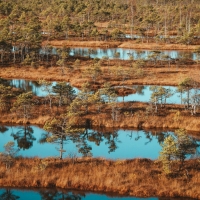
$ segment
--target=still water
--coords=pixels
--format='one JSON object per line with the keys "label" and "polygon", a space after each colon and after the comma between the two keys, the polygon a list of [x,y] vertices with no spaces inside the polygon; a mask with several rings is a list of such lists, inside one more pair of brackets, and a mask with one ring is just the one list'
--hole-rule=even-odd
{"label": "still water", "polygon": [[[133,101],[148,102],[151,100],[151,96],[153,92],[152,86],[146,85],[135,85],[131,87],[135,92],[134,94],[130,94],[126,96],[122,97],[121,96],[117,98],[118,102],[122,102],[122,101],[126,102]],[[171,104],[183,104],[183,103],[187,96],[186,91],[181,93],[177,91],[177,87],[173,86],[161,86],[164,88],[170,90],[171,96],[170,95],[167,99],[166,97],[166,103]],[[194,95],[200,94],[200,90],[198,89],[191,89],[189,92],[189,96],[191,97]]]}
{"label": "still water", "polygon": [[[118,102],[128,102],[132,101],[149,102],[151,98],[151,94],[153,93],[152,88],[151,90],[152,87],[148,85],[135,85],[133,86],[129,86],[129,88],[132,88],[135,92],[134,94],[130,94],[126,96],[122,97],[123,96],[118,96],[117,99]],[[37,96],[38,96],[42,97],[47,95],[47,92],[43,89],[42,85],[39,85],[37,81],[33,81],[21,79],[14,79],[10,80],[4,80],[4,83],[13,87],[19,88],[27,92],[31,91]],[[166,103],[173,104],[179,104],[184,103],[181,101],[185,99],[183,98],[186,98],[186,92],[183,92],[183,94],[177,92],[177,87],[171,86],[162,86],[166,89],[172,90],[171,91],[172,95],[168,98],[166,99]],[[190,92],[190,96],[192,96],[195,94],[200,94],[200,90],[198,89],[191,89]],[[78,94],[79,90],[75,87],[72,88],[75,90],[76,94]],[[53,81],[55,82],[52,82],[52,86],[55,86],[57,82]],[[182,94],[182,99],[181,97]]]}
{"label": "still water", "polygon": [[[129,60],[131,56],[134,60],[143,59],[147,59],[155,52],[152,50],[142,50],[120,48],[95,48],[83,47],[79,47],[73,48],[75,47],[70,47],[70,51],[69,55],[74,56],[88,57],[93,58],[97,58],[101,59],[105,57],[109,57],[107,58],[112,59]],[[200,59],[198,55],[194,52],[190,51],[176,50],[157,50],[160,52],[157,58],[158,60],[162,60],[163,56],[167,56],[171,59],[178,59],[185,58],[189,59],[194,60]],[[44,48],[40,50],[40,54],[46,55],[51,54],[57,54],[57,52],[56,48],[52,48],[51,50]]]}
{"label": "still water", "polygon": [[[100,59],[104,57],[109,57],[107,58],[112,59],[129,60],[131,55],[135,60],[142,59],[146,59],[153,54],[153,51],[151,50],[137,50],[133,49],[115,48],[108,48],[104,49],[100,48],[93,49],[95,48],[87,48],[83,47],[81,48],[70,48],[70,55],[73,56],[81,56],[85,57],[88,56],[92,58],[98,58]],[[161,52],[158,58],[158,60],[162,59],[162,56],[168,56],[172,59],[179,59],[185,57],[186,57],[189,59],[195,60],[199,58],[198,57],[197,54],[190,51],[166,50],[158,50]]]}
{"label": "still water", "polygon": [[[5,79],[1,79],[0,84],[1,82],[5,85],[7,85],[17,88],[19,88],[26,92],[32,91],[34,95],[41,97],[47,96],[48,93],[45,91],[43,86],[38,83],[38,81],[34,81],[21,79],[11,79],[7,80]],[[56,85],[58,83],[55,81],[53,81],[51,87],[52,90],[52,87]],[[73,87],[73,88],[76,92],[77,94],[79,90],[75,87]],[[52,93],[53,95],[53,92]]]}
{"label": "still water", "polygon": [[[68,157],[71,155],[75,155],[78,157],[85,156],[100,157],[104,157],[110,159],[121,159],[144,158],[156,159],[158,158],[162,143],[167,136],[175,134],[171,131],[153,130],[100,130],[84,129],[67,137],[62,140],[63,144],[64,142],[63,149],[67,152],[64,152],[63,157]],[[60,145],[61,139],[58,138],[54,143],[49,143],[45,140],[52,135],[41,128],[34,126],[12,126],[0,125],[0,152],[4,151],[3,145],[10,141],[15,141],[15,147],[20,149],[18,155],[30,157],[58,157],[59,155]],[[194,139],[198,144],[200,144],[200,140]],[[197,147],[197,153],[199,150]]]}
{"label": "still water", "polygon": [[60,199],[74,200],[119,200],[117,199],[124,200],[190,200],[187,198],[162,198],[152,197],[148,198],[130,197],[118,196],[102,194],[92,193],[81,191],[75,191],[71,192],[71,191],[58,190],[54,189],[37,189],[31,190],[25,189],[5,188],[0,188],[0,199],[7,200],[18,200],[16,199],[25,200],[62,200]]}

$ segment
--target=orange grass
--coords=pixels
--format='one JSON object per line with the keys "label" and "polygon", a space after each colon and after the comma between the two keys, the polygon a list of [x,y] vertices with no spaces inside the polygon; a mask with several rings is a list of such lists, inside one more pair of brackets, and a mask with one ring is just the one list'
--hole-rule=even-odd
{"label": "orange grass", "polygon": [[[101,114],[97,113],[95,106],[91,106],[89,115],[81,116],[83,122],[84,118],[91,119],[93,126],[115,127],[126,128],[142,128],[184,128],[189,131],[199,131],[200,129],[199,111],[197,111],[197,115],[193,116],[188,112],[186,114],[181,105],[170,105],[154,116],[147,116],[145,112],[148,105],[144,103],[131,103],[119,104],[117,106],[121,108],[119,114],[118,121],[113,122],[111,118],[111,109],[107,106],[103,104],[103,109]],[[44,79],[52,81],[69,81],[74,86],[81,88],[82,84],[88,81],[91,83],[93,89],[102,87],[104,83],[109,81],[114,86],[121,86],[122,82],[120,77],[116,77],[114,73],[118,68],[119,65],[123,66],[123,71],[129,70],[130,68],[131,61],[127,61],[111,60],[107,67],[108,62],[104,61],[101,64],[102,73],[96,80],[95,84],[88,75],[84,75],[86,68],[94,63],[94,61],[89,59],[82,59],[79,68],[76,67],[71,70],[66,68],[65,75],[61,75],[60,67],[39,67],[36,69],[32,67],[1,67],[0,73],[0,77],[5,78],[19,78],[34,80]],[[159,65],[157,66],[146,66],[143,68],[144,72],[144,77],[130,77],[124,81],[124,85],[131,85],[136,84],[141,85],[145,84],[150,85],[176,85],[187,77],[191,77],[199,83],[199,68],[197,65],[193,65],[185,67],[179,67],[172,65],[169,69],[167,66],[163,67]],[[33,113],[32,118],[28,120],[32,124],[38,124],[43,125],[48,119],[56,114],[58,108],[54,108],[53,114],[49,115],[49,111],[42,106],[38,106],[35,110],[38,113]],[[18,119],[14,114],[5,113],[0,115],[0,121],[4,123],[25,123],[22,119]],[[75,58],[71,58],[67,61],[69,65],[73,65]],[[130,111],[131,107],[133,111],[133,114],[125,114],[126,110]],[[181,114],[178,120],[176,118],[177,111],[181,111]],[[118,90],[119,93],[128,93],[132,91],[122,91]],[[62,112],[66,110],[61,108]]]}
{"label": "orange grass", "polygon": [[200,47],[199,45],[193,45],[175,44],[155,43],[138,43],[138,41],[130,41],[126,42],[112,41],[79,41],[61,40],[55,40],[51,41],[45,41],[44,40],[43,45],[47,45],[57,46],[62,47],[60,46],[75,47],[89,47],[96,48],[94,47],[109,48],[116,48],[116,47],[120,48],[139,49],[147,49],[151,50],[153,49],[172,50],[194,50]]}
{"label": "orange grass", "polygon": [[[126,70],[129,75],[129,77],[124,80],[124,85],[131,85],[135,84],[142,85],[177,85],[183,80],[187,77],[192,77],[195,81],[200,82],[199,78],[200,70],[198,65],[184,66],[179,67],[176,65],[171,65],[171,67],[165,66],[146,66],[142,68],[144,75],[136,77],[134,71],[131,73],[129,72],[130,68],[131,61],[126,61],[110,60],[109,66],[105,60],[101,65],[101,69],[102,73],[97,77],[96,83],[102,87],[105,82],[109,82],[113,85],[122,85],[122,77],[116,77],[116,71],[120,68],[118,67],[122,65],[124,73]],[[65,73],[63,76],[61,73],[61,69],[58,67],[48,67],[41,66],[36,69],[30,66],[17,68],[18,67],[1,67],[0,74],[0,78],[14,79],[23,79],[36,80],[43,79],[51,81],[66,81],[79,88],[87,81],[94,85],[94,82],[89,75],[84,75],[86,70],[94,63],[92,60],[81,60],[81,64],[73,69],[69,69],[66,67]],[[73,66],[76,59],[71,59],[67,62],[66,66]]]}
{"label": "orange grass", "polygon": [[191,45],[177,44],[173,44],[157,43],[138,43],[138,44],[134,42],[132,42],[128,41],[130,42],[125,42],[120,45],[119,44],[119,48],[123,48],[138,49],[146,49],[153,50],[151,49],[168,50],[195,50],[200,47],[199,45]]}
{"label": "orange grass", "polygon": [[118,47],[121,43],[122,42],[117,42],[111,41],[113,42],[101,41],[76,41],[60,40],[58,41],[56,40],[52,41],[48,41],[48,44],[45,40],[43,43],[43,45],[47,45],[46,44],[53,46],[60,47],[64,46],[69,47],[89,47],[96,48],[94,47],[109,48],[114,48]]}
{"label": "orange grass", "polygon": [[[85,126],[86,119],[87,121],[88,119],[93,127],[119,128],[125,128],[129,129],[134,128],[140,128],[149,129],[153,128],[176,129],[182,128],[192,132],[196,132],[195,134],[199,135],[200,126],[199,113],[199,109],[196,115],[192,116],[189,111],[184,110],[183,106],[179,105],[167,105],[163,108],[158,107],[158,113],[154,114],[147,114],[146,111],[147,103],[137,102],[128,102],[124,103],[118,103],[117,106],[119,110],[116,122],[111,117],[111,107],[106,104],[102,104],[101,108],[101,112],[99,113],[95,105],[90,105],[89,107],[88,114],[81,114],[73,119],[77,122],[76,126]],[[51,113],[48,106],[41,105],[37,105],[33,107],[31,116],[28,120],[24,121],[24,119],[16,116],[14,113],[9,113],[7,112],[1,113],[0,118],[1,123],[9,123],[18,124],[27,123],[40,125],[44,125],[46,121],[55,117],[59,117],[60,114],[67,112],[66,106],[59,107],[53,106]],[[83,113],[85,111],[82,107]]]}
{"label": "orange grass", "polygon": [[65,159],[61,161],[57,159],[49,158],[44,159],[34,158],[18,158],[9,170],[6,170],[4,164],[0,162],[0,186],[5,187],[9,186],[12,187],[24,187],[28,188],[35,187],[56,187],[68,189],[74,189],[95,191],[112,192],[134,196],[147,197],[151,196],[166,197],[190,197],[200,199],[200,164],[198,160],[194,160],[186,161],[185,169],[187,169],[189,176],[185,176],[185,170],[178,173],[173,173],[172,175],[168,176],[162,173],[162,167],[160,162],[147,159],[119,160],[114,161],[101,158],[79,158],[74,161],[70,159]]}
{"label": "orange grass", "polygon": [[[96,113],[91,111],[91,114],[86,115],[85,118],[90,119],[91,123],[94,127],[105,127],[109,128],[113,127],[120,128],[144,128],[149,129],[154,128],[158,128],[177,129],[182,128],[188,131],[198,132],[196,133],[199,134],[200,126],[199,114],[196,116],[191,116],[190,111],[183,111],[183,106],[177,105],[168,105],[164,108],[158,111],[158,113],[153,115],[147,115],[146,111],[147,103],[136,102],[134,103],[118,103],[118,107],[121,111],[118,113],[118,117],[117,121],[113,121],[110,116],[112,111],[108,108],[104,108],[101,113]],[[180,111],[180,115],[176,114]],[[132,114],[131,110],[132,108]]]}

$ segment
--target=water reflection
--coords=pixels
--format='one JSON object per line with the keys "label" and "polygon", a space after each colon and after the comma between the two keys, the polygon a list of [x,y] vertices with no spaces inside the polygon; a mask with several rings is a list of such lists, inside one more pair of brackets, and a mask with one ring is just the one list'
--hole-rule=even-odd
{"label": "water reflection", "polygon": [[[14,87],[19,88],[26,92],[31,91],[36,95],[42,97],[48,95],[47,91],[44,91],[42,85],[39,85],[37,81],[33,81],[20,79],[16,79],[10,80],[0,79],[0,83],[2,83],[5,85]],[[127,87],[132,88],[135,93],[133,94],[129,94],[125,96],[118,96],[117,99],[118,102],[140,101],[141,102],[149,102],[151,98],[151,95],[153,91],[151,90],[151,86],[143,85],[132,85],[134,86],[129,86]],[[175,104],[182,104],[182,99],[186,98],[186,95],[187,97],[186,91],[181,93],[177,91],[177,87],[171,86],[164,86],[162,87],[172,91],[172,95],[168,98],[166,99],[166,103]],[[198,89],[191,89],[190,94],[191,98],[194,94],[200,94],[200,90]],[[75,90],[76,94],[80,91],[78,89],[74,87],[73,89]],[[54,81],[53,83],[52,81],[52,87],[56,85],[58,83]],[[53,91],[52,94],[54,94]]]}
{"label": "water reflection", "polygon": [[19,130],[15,133],[11,133],[11,135],[14,139],[15,140],[17,141],[17,146],[21,149],[26,150],[24,149],[28,149],[33,146],[33,141],[37,139],[33,136],[34,131],[32,127],[27,125],[23,125],[25,126],[19,128]]}
{"label": "water reflection", "polygon": [[[151,86],[147,86],[136,85],[132,86],[132,88],[135,92],[134,94],[130,94],[126,96],[119,96],[117,99],[118,102],[128,102],[133,101],[148,102],[151,100],[151,96],[153,92]],[[177,87],[173,86],[161,86],[164,88],[170,90],[172,95],[167,98],[165,103],[172,104],[182,104],[182,99],[186,99],[187,97],[187,92],[185,91],[184,90],[181,94],[177,89]],[[190,92],[190,97],[191,97],[196,94],[200,94],[200,90],[198,89],[190,89],[189,94]]]}
{"label": "water reflection", "polygon": [[[39,85],[37,81],[33,81],[21,79],[11,79],[13,80],[0,79],[0,83],[6,85],[6,86],[10,86],[22,89],[23,90],[26,92],[32,91],[35,95],[40,96],[45,96],[48,94],[43,90],[41,85]],[[135,94],[131,94],[126,96],[124,99],[124,101],[134,101],[132,100],[138,101],[138,97],[139,97],[141,101],[149,101],[150,97],[149,86],[133,86],[133,88],[136,92]],[[123,99],[119,97],[118,98],[118,102],[123,101]],[[56,82],[52,82],[52,86],[56,86]],[[172,88],[175,90],[175,87],[169,87]]]}
{"label": "water reflection", "polygon": [[[148,59],[149,56],[155,51],[153,50],[145,50],[126,48],[128,49],[122,48],[99,48],[79,47],[71,47],[70,50],[70,55],[73,56],[77,56],[93,58],[98,58],[100,59],[104,57],[108,57],[110,59],[115,59],[128,60],[133,57],[134,60],[143,59]],[[193,60],[197,60],[199,58],[198,57],[197,53],[191,51],[179,50],[159,50],[160,54],[160,59],[167,56],[172,59],[178,59],[185,58]],[[55,55],[57,54],[57,50],[56,48],[52,48],[47,51],[45,47],[40,50],[40,54],[48,56],[49,55]]]}
{"label": "water reflection", "polygon": [[0,125],[0,133],[4,133],[8,131],[8,128],[6,126],[2,125]]}
{"label": "water reflection", "polygon": [[[34,81],[21,79],[9,79],[11,80],[4,79],[0,79],[0,84],[4,84],[6,86],[10,86],[21,89],[22,91],[27,92],[32,91],[34,95],[41,97],[47,96],[48,95],[47,91],[44,91],[43,86],[39,84],[39,82],[38,81]],[[52,83],[51,87],[56,86],[57,82],[56,81],[52,81],[54,82],[50,82]],[[78,89],[74,87],[74,89],[76,92],[77,94],[78,90]],[[53,92],[52,93],[53,95]]]}
{"label": "water reflection", "polygon": [[[175,134],[171,131],[155,130],[121,130],[103,129],[97,130],[89,129],[85,129],[84,131],[75,133],[69,136],[67,140],[63,144],[63,157],[69,157],[72,155],[79,157],[86,156],[100,157],[104,157],[110,159],[130,159],[139,157],[144,158],[157,159],[159,155],[161,149],[161,145],[165,138],[171,134]],[[48,143],[46,139],[51,134],[36,126],[25,127],[21,126],[4,126],[4,128],[1,128],[0,139],[0,152],[4,152],[3,145],[10,141],[14,141],[16,146],[17,146],[21,149],[18,154],[19,155],[31,157],[37,156],[40,157],[59,157],[58,147],[58,143]],[[195,139],[198,144],[200,143],[199,139]],[[196,150],[199,151],[199,146]]]}
{"label": "water reflection", "polygon": [[40,139],[39,138],[39,143],[42,144],[44,144],[48,142],[52,143],[57,144],[60,146],[55,148],[60,152],[59,158],[62,159],[63,157],[64,152],[66,152],[66,150],[64,150],[64,144],[65,144],[68,139],[69,141],[69,136],[64,134],[66,133],[64,132],[63,131],[62,135],[58,135],[54,136],[54,135],[48,132],[44,132],[46,133],[42,133],[42,135]]}
{"label": "water reflection", "polygon": [[[174,35],[166,35],[168,36],[162,35],[156,35],[154,36],[149,36],[149,38],[153,38],[158,37],[161,39],[164,38],[162,39],[169,38],[173,38],[171,39],[176,38],[180,36]],[[140,39],[145,38],[145,36],[134,34],[125,34],[125,38],[131,39],[129,38],[135,39],[133,38]]]}
{"label": "water reflection", "polygon": [[34,189],[30,190],[26,189],[20,189],[10,188],[8,189],[0,188],[0,199],[3,200],[14,200],[18,199],[23,200],[31,199],[38,200],[94,200],[92,199],[101,200],[119,200],[117,199],[126,200],[192,200],[189,198],[160,198],[154,197],[144,198],[123,196],[119,196],[112,194],[113,195],[109,194],[96,193],[92,193],[81,191],[69,191],[65,190],[49,189]]}
{"label": "water reflection", "polygon": [[[118,148],[118,144],[122,143],[121,142],[119,138],[119,135],[117,130],[110,130],[112,131],[104,130],[100,130],[98,131],[85,129],[84,133],[75,133],[77,134],[70,139],[75,143],[77,148],[78,148],[79,153],[80,153],[84,156],[92,155],[94,144],[96,147],[100,147],[102,144],[103,142],[107,147],[109,155],[112,152],[116,152],[114,151]],[[90,144],[92,145],[89,145]]]}
{"label": "water reflection", "polygon": [[[20,197],[12,193],[14,192],[9,189],[5,189],[5,191],[1,194],[0,192],[0,199],[3,200],[15,200],[20,198]],[[1,193],[1,189],[0,191]]]}
{"label": "water reflection", "polygon": [[63,192],[55,190],[50,190],[50,189],[48,190],[39,190],[39,193],[41,197],[41,200],[81,200],[83,196],[84,198],[85,196],[85,194],[80,194],[73,192]]}
{"label": "water reflection", "polygon": [[[44,92],[41,89],[41,85],[39,85],[37,81],[33,81],[21,79],[0,79],[0,84],[2,84],[6,86],[9,86],[21,89],[22,91],[27,92],[32,91],[33,93],[34,94],[38,96],[44,96]],[[54,81],[53,84],[55,84]]]}
{"label": "water reflection", "polygon": [[[71,48],[70,51],[70,55],[73,56],[80,56],[85,57],[87,56],[93,58],[98,58],[100,59],[104,57],[109,57],[107,58],[111,59],[117,58],[123,60],[129,60],[130,58],[130,54],[134,60],[143,59],[148,59],[149,56],[155,51],[151,50],[136,50],[132,49],[116,48],[101,49],[99,48],[94,49],[82,47],[83,48]],[[172,59],[178,59],[185,58],[193,60],[195,60],[198,58],[197,57],[196,53],[190,51],[166,50],[159,50],[160,52],[160,58],[166,56],[170,57]]]}

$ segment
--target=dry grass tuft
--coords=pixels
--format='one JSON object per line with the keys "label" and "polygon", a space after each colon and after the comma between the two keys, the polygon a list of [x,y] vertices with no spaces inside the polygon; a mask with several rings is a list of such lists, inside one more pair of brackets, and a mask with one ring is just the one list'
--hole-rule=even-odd
{"label": "dry grass tuft", "polygon": [[186,168],[190,176],[189,179],[185,177],[184,172],[170,176],[166,176],[162,171],[161,163],[146,159],[120,160],[113,161],[100,158],[89,159],[85,158],[78,158],[75,163],[68,158],[63,160],[63,161],[51,158],[42,159],[36,158],[18,158],[10,170],[6,170],[4,164],[0,163],[0,186],[23,187],[58,187],[68,189],[75,189],[95,191],[114,192],[127,195],[149,197],[149,196],[182,197],[190,197],[200,199],[200,192],[199,188],[200,184],[200,163],[196,160],[186,161]]}

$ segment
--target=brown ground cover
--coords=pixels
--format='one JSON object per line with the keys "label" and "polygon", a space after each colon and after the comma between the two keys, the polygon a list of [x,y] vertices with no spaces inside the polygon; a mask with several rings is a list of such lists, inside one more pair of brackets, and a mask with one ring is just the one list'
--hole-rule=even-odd
{"label": "brown ground cover", "polygon": [[51,41],[47,41],[49,42],[44,41],[43,44],[44,45],[48,44],[49,45],[57,47],[57,46],[59,47],[63,46],[70,47],[91,47],[96,48],[94,47],[107,48],[115,48],[119,46],[120,44],[121,46],[121,42],[115,41],[117,42],[113,41],[112,42],[102,41],[74,41],[66,40],[62,40],[56,41],[58,40],[55,40]]}
{"label": "brown ground cover", "polygon": [[146,49],[150,50],[154,49],[165,50],[195,50],[200,46],[198,45],[191,45],[177,44],[173,44],[157,43],[144,43],[128,42],[123,42],[122,44],[117,47],[123,48],[138,49]]}
{"label": "brown ground cover", "polygon": [[[91,70],[86,74],[87,69],[92,69],[90,67],[94,65],[94,61],[90,59],[81,60],[80,65],[77,67],[73,66],[76,59],[71,58],[66,65],[64,74],[61,73],[61,69],[57,66],[49,67],[42,66],[35,68],[28,66],[18,67],[14,66],[6,67],[1,67],[0,74],[0,78],[13,79],[26,79],[38,81],[38,80],[43,79],[51,81],[65,81],[69,82],[74,86],[80,88],[86,81],[90,82],[92,86],[98,85],[98,87],[102,87],[105,82],[110,82],[112,86],[129,85],[168,85],[175,86],[179,84],[183,80],[188,77],[192,77],[195,81],[199,82],[199,78],[200,70],[199,66],[194,64],[192,65],[187,64],[179,66],[173,64],[169,67],[166,65],[155,66],[153,65],[147,65],[141,68],[143,75],[135,76],[135,71],[130,72],[130,67],[131,61],[127,61],[111,60],[107,65],[107,61],[103,61],[101,65],[101,71],[100,75],[96,78],[95,83],[91,78]],[[129,76],[123,82],[121,77],[116,75],[116,73],[120,67],[123,69],[123,73],[125,70]],[[74,68],[69,68],[66,66],[71,66]]]}
{"label": "brown ground cover", "polygon": [[200,199],[200,164],[198,160],[194,160],[186,161],[184,169],[178,172],[178,164],[174,164],[172,173],[168,175],[163,174],[162,170],[162,166],[160,162],[147,159],[119,160],[114,161],[101,158],[94,159],[89,158],[66,159],[62,160],[48,158],[44,159],[32,158],[18,158],[14,163],[12,167],[8,170],[5,169],[5,164],[0,161],[0,187],[24,187],[28,188],[49,187],[56,187],[60,188],[85,190],[99,192],[113,192],[126,195],[145,197],[155,196],[160,197],[190,197]]}
{"label": "brown ground cover", "polygon": [[92,114],[85,116],[85,118],[90,119],[93,126],[98,127],[106,127],[129,128],[127,129],[134,128],[149,128],[147,129],[156,128],[177,129],[182,128],[188,131],[196,132],[196,134],[200,136],[199,134],[200,126],[199,113],[195,116],[191,116],[190,112],[184,110],[183,106],[174,105],[170,105],[157,111],[159,113],[153,113],[147,114],[146,107],[147,109],[148,104],[144,103],[134,103],[126,103],[125,105],[117,107],[119,108],[118,118],[117,121],[112,121],[114,120],[110,117],[111,111],[105,111],[105,113],[97,114],[92,113]]}
{"label": "brown ground cover", "polygon": [[[200,114],[198,110],[196,115],[191,115],[190,111],[184,109],[184,106],[179,105],[175,105],[169,104],[162,108],[159,105],[157,113],[153,111],[149,113],[147,111],[148,103],[134,102],[129,102],[125,103],[119,103],[116,105],[117,109],[117,120],[115,120],[111,117],[112,109],[109,104],[101,104],[101,111],[99,114],[98,108],[94,105],[90,105],[87,113],[85,113],[85,109],[82,108],[82,114],[73,118],[73,120],[77,126],[85,127],[86,121],[89,121],[91,126],[94,128],[102,127],[111,128],[124,128],[129,129],[136,128],[151,129],[155,128],[168,129],[177,129],[182,128],[187,130],[198,136],[199,136],[200,124],[199,118]],[[58,107],[53,105],[51,113],[48,106],[42,105],[38,105],[33,107],[28,120],[21,118],[14,113],[3,112],[0,116],[0,120],[2,123],[21,124],[26,123],[39,125],[43,126],[48,119],[58,118],[59,114],[66,113],[67,111],[66,106]]]}
{"label": "brown ground cover", "polygon": [[[0,73],[0,77],[7,78],[38,80],[43,79],[51,81],[65,81],[69,82],[80,89],[83,84],[88,81],[93,89],[101,88],[105,82],[110,82],[112,86],[120,86],[122,87],[115,90],[121,94],[130,94],[131,92],[129,89],[123,89],[122,84],[123,85],[167,85],[178,85],[183,80],[188,77],[192,77],[195,81],[199,82],[199,66],[196,64],[178,66],[173,63],[170,67],[163,65],[148,65],[143,68],[143,75],[135,77],[135,76],[127,78],[122,82],[122,77],[115,75],[115,72],[118,70],[119,66],[123,66],[123,71],[127,71],[130,70],[130,65],[132,61],[111,60],[110,62],[104,61],[101,64],[101,73],[94,82],[90,76],[91,70],[89,70],[89,74],[86,74],[87,69],[95,63],[92,59],[83,59],[78,67],[70,68],[66,67],[64,75],[61,71],[60,67],[47,67],[43,66],[35,68],[29,66],[17,67],[1,67]],[[95,108],[91,107],[91,111],[88,115],[80,116],[84,119],[90,119],[93,126],[97,126],[128,128],[171,128],[184,128],[189,131],[199,131],[200,129],[199,110],[196,115],[192,116],[190,112],[185,110],[183,105],[169,105],[162,109],[159,109],[158,113],[147,114],[146,109],[149,105],[147,103],[131,102],[129,103],[122,103],[117,106],[119,108],[118,115],[119,113],[118,121],[113,121],[111,118],[111,108],[107,109],[105,104],[100,115]],[[42,111],[32,116],[35,116],[28,120],[32,124],[38,124],[43,125],[46,120],[50,118],[49,113],[46,115],[44,110],[41,106],[35,110]],[[23,119],[19,119],[13,114],[4,113],[0,117],[1,122],[6,123],[24,123]],[[74,58],[70,58],[66,66],[70,65],[72,66],[76,59]],[[182,113],[177,118],[178,112]],[[131,93],[136,93],[133,89]],[[55,116],[57,112],[55,107]]]}
{"label": "brown ground cover", "polygon": [[200,47],[200,45],[192,45],[176,44],[156,43],[139,43],[136,41],[130,41],[126,42],[114,41],[80,41],[60,40],[53,40],[51,41],[44,41],[43,44],[44,45],[48,44],[49,45],[57,47],[65,46],[68,47],[91,47],[93,48],[97,47],[102,48],[119,48],[138,49],[146,49],[150,50],[154,49],[167,50],[193,50],[193,51]]}
{"label": "brown ground cover", "polygon": [[[47,159],[25,159],[19,158],[9,170],[5,170],[5,164],[0,162],[0,185],[6,187],[58,187],[68,189],[74,189],[110,192],[135,196],[156,196],[175,197],[179,196],[184,197],[191,197],[200,199],[200,194],[199,190],[200,184],[200,168],[198,160],[191,160],[186,162],[186,169],[178,173],[175,172],[169,176],[163,175],[161,164],[157,161],[153,161],[145,159],[124,160],[110,161],[112,160],[86,158],[74,160],[67,159],[63,161],[49,158]],[[81,60],[80,66],[72,68],[66,68],[64,74],[61,74],[61,69],[57,67],[42,66],[35,68],[29,66],[17,67],[1,67],[0,73],[0,77],[5,78],[19,78],[34,80],[43,79],[53,81],[68,81],[74,86],[81,87],[84,82],[89,81],[94,88],[102,87],[104,83],[109,81],[112,86],[131,85],[135,84],[172,85],[177,85],[182,80],[187,77],[191,77],[199,82],[199,66],[195,64],[181,66],[173,65],[169,67],[161,65],[150,65],[143,68],[143,75],[129,78],[122,85],[121,76],[118,77],[113,73],[118,70],[119,65],[123,66],[123,70],[129,70],[131,61],[125,61],[113,60],[108,63],[104,61],[101,65],[102,74],[94,81],[85,71],[88,67],[94,64],[94,61],[89,59]],[[152,112],[148,114],[146,109],[149,105],[146,103],[136,102],[122,103],[117,104],[118,116],[116,121],[111,118],[111,107],[106,104],[102,105],[100,114],[94,104],[90,105],[88,114],[82,114],[77,120],[80,126],[85,124],[85,119],[90,120],[93,127],[140,128],[167,128],[171,129],[184,128],[187,130],[196,132],[195,134],[199,137],[200,123],[199,118],[200,114],[198,110],[196,115],[192,116],[190,112],[185,110],[183,105],[167,105],[163,108],[159,107],[157,113]],[[65,106],[58,109],[55,105],[50,114],[48,110],[44,105],[40,105],[32,110],[38,113],[33,113],[32,117],[27,121],[18,118],[13,114],[6,113],[1,113],[0,117],[0,121],[6,123],[27,123],[44,125],[47,120],[67,110]],[[67,64],[72,66],[75,60],[70,58]],[[119,91],[118,92],[124,93],[127,91]]]}

